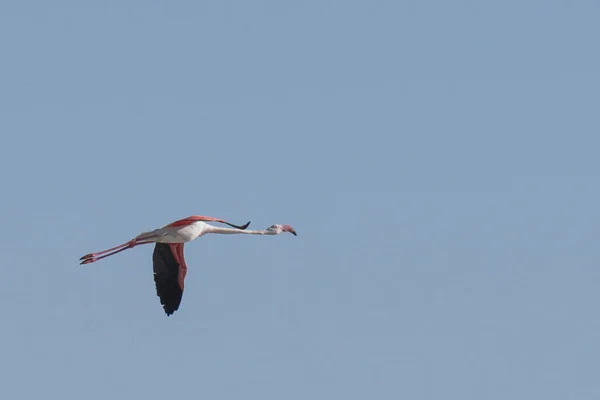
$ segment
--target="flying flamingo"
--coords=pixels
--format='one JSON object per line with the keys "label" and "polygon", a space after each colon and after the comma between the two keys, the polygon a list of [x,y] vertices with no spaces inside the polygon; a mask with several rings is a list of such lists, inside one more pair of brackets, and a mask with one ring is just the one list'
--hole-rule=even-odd
{"label": "flying flamingo", "polygon": [[[284,232],[288,232],[296,236],[295,230],[289,225],[275,224],[264,230],[246,230],[250,223],[238,226],[217,218],[202,216],[190,216],[149,232],[144,232],[127,242],[109,249],[95,253],[88,254],[80,258],[82,264],[92,263],[136,246],[145,244],[156,243],[153,254],[153,262],[154,278],[157,294],[167,316],[172,315],[179,307],[182,298],[187,267],[184,257],[184,244],[208,233],[230,234],[276,235]],[[232,228],[219,227],[208,224],[205,222],[218,222],[231,226]]]}

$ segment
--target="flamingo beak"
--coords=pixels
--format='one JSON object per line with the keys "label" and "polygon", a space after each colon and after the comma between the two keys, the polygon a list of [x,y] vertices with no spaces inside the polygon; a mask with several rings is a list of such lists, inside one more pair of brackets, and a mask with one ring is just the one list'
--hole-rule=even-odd
{"label": "flamingo beak", "polygon": [[[279,225],[281,229],[282,232],[288,232],[294,235],[295,236],[297,236],[297,234],[295,230],[289,225]],[[275,227],[274,225],[273,227]]]}

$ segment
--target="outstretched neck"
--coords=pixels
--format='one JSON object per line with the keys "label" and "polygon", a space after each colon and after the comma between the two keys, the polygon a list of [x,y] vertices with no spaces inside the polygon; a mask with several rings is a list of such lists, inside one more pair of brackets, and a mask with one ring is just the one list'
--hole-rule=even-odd
{"label": "outstretched neck", "polygon": [[207,233],[228,234],[242,234],[265,235],[273,235],[277,233],[267,230],[248,230],[250,229],[243,230],[234,228],[216,227],[211,225],[207,232]]}

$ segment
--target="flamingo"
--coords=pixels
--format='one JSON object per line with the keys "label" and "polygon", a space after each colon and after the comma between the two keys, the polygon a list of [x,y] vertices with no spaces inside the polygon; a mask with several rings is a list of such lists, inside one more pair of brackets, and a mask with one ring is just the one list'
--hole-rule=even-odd
{"label": "flamingo", "polygon": [[[180,306],[184,289],[184,282],[187,271],[187,266],[184,256],[184,244],[208,233],[227,234],[276,235],[287,231],[297,237],[295,230],[290,225],[276,224],[264,230],[246,230],[250,222],[240,226],[232,224],[221,219],[211,217],[194,215],[171,223],[161,228],[141,233],[132,239],[120,245],[99,252],[87,254],[80,258],[80,265],[92,263],[140,245],[155,243],[153,255],[153,262],[154,278],[157,295],[167,316],[172,315]],[[226,224],[232,228],[213,226],[205,222],[216,222]]]}

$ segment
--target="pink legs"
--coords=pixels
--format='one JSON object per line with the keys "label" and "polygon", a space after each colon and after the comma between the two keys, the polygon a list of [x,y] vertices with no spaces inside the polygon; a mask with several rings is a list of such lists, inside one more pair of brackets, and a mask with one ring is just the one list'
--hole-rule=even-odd
{"label": "pink legs", "polygon": [[138,245],[148,244],[155,242],[152,240],[140,240],[137,238],[135,238],[125,243],[115,247],[95,253],[91,253],[87,254],[80,258],[81,262],[80,265],[91,263],[115,254],[134,247]]}

